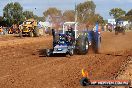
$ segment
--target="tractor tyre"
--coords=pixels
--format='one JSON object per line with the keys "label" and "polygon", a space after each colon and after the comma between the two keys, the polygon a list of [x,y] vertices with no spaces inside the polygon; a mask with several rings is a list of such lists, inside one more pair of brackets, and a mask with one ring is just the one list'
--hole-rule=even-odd
{"label": "tractor tyre", "polygon": [[29,37],[33,37],[34,36],[33,32],[29,32]]}
{"label": "tractor tyre", "polygon": [[115,31],[115,35],[118,35],[118,31]]}
{"label": "tractor tyre", "polygon": [[23,37],[22,32],[20,32],[19,35],[19,37]]}
{"label": "tractor tyre", "polygon": [[95,41],[94,41],[93,45],[94,43],[93,47],[94,45],[94,52],[98,54],[100,52],[101,44],[101,37],[97,37],[99,38]]}
{"label": "tractor tyre", "polygon": [[35,26],[34,33],[35,37],[39,37],[39,29],[36,27]]}
{"label": "tractor tyre", "polygon": [[69,55],[72,56],[74,55],[74,49],[70,49],[72,50],[69,50]]}
{"label": "tractor tyre", "polygon": [[78,54],[79,54],[83,55],[88,53],[89,45],[88,38],[85,36],[82,35],[78,37],[80,38],[77,39],[76,45],[76,49],[78,50],[76,50]]}
{"label": "tractor tyre", "polygon": [[122,34],[125,35],[125,29],[123,29]]}
{"label": "tractor tyre", "polygon": [[54,50],[51,49],[46,49],[46,56],[49,57],[52,55],[52,51]]}

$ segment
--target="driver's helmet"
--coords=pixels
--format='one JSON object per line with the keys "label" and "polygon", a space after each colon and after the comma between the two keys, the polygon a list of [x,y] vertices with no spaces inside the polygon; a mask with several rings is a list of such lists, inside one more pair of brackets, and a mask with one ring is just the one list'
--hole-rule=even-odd
{"label": "driver's helmet", "polygon": [[72,31],[74,29],[70,26],[68,26],[68,31]]}

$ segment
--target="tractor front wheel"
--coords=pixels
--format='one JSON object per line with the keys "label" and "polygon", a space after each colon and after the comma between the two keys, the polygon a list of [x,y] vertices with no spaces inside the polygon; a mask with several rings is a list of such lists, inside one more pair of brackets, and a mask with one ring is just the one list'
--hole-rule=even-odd
{"label": "tractor front wheel", "polygon": [[33,37],[34,36],[33,32],[29,32],[29,37]]}
{"label": "tractor front wheel", "polygon": [[21,37],[23,37],[22,32],[20,32],[19,35]]}
{"label": "tractor front wheel", "polygon": [[69,55],[72,56],[74,55],[74,49],[72,49],[69,51]]}
{"label": "tractor front wheel", "polygon": [[51,49],[46,49],[46,56],[49,57],[52,55],[53,50]]}

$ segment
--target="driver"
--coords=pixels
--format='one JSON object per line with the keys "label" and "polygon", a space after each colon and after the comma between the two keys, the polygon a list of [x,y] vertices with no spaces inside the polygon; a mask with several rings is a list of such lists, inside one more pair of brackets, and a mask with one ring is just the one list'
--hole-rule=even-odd
{"label": "driver", "polygon": [[74,29],[70,26],[69,28],[68,26],[68,31],[66,31],[67,41],[71,43],[72,44],[74,42],[75,38],[75,32],[73,31]]}

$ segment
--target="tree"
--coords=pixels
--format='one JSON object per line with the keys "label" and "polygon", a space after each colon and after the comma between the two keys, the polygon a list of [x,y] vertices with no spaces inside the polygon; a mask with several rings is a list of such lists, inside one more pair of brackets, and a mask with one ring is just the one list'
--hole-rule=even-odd
{"label": "tree", "polygon": [[100,14],[95,14],[95,18],[96,17],[98,22],[101,24],[105,23],[104,19],[103,18]]}
{"label": "tree", "polygon": [[101,24],[105,23],[104,22],[103,17],[98,14],[94,14],[94,15],[89,16],[89,20],[86,22],[94,24],[97,22],[99,22]]}
{"label": "tree", "polygon": [[4,17],[0,16],[0,26],[4,25],[3,24],[3,18]]}
{"label": "tree", "polygon": [[132,16],[132,9],[130,10],[126,13],[126,16]]}
{"label": "tree", "polygon": [[0,18],[0,22],[3,21],[3,17],[1,15]]}
{"label": "tree", "polygon": [[124,16],[126,12],[120,8],[114,8],[112,9],[111,9],[109,13],[110,15],[111,16],[112,16],[116,19],[118,19]]}
{"label": "tree", "polygon": [[90,15],[92,15],[96,12],[95,11],[96,6],[93,1],[86,1],[86,2],[78,4],[77,7],[78,18],[80,22],[84,22],[88,21]]}
{"label": "tree", "polygon": [[73,10],[68,10],[64,12],[63,15],[63,20],[66,21],[75,21],[75,11]]}
{"label": "tree", "polygon": [[24,11],[23,14],[26,19],[29,19],[34,17],[34,15],[32,11]]}
{"label": "tree", "polygon": [[19,23],[22,19],[23,21],[23,14],[22,16],[23,8],[18,2],[14,2],[16,3],[9,3],[4,7],[3,12],[3,16],[8,20],[10,24],[17,23]]}
{"label": "tree", "polygon": [[39,17],[37,18],[39,21],[43,21],[44,23],[45,19],[44,17]]}
{"label": "tree", "polygon": [[130,10],[126,13],[125,18],[126,19],[130,21],[132,21],[132,9]]}
{"label": "tree", "polygon": [[44,12],[43,13],[43,14],[45,18],[45,19],[49,17],[51,18],[49,20],[53,22],[56,22],[59,16],[60,18],[62,15],[61,11],[56,8],[52,7],[54,8],[50,8]]}
{"label": "tree", "polygon": [[23,16],[27,19],[33,18],[39,21],[45,21],[44,17],[40,17],[36,15],[33,15],[35,14],[31,11],[24,11],[23,14]]}

